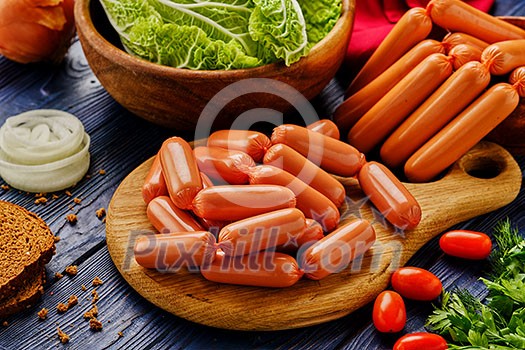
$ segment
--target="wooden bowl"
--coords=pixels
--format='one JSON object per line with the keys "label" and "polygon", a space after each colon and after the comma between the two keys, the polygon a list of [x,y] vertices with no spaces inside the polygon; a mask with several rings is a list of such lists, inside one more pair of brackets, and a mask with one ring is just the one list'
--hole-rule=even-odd
{"label": "wooden bowl", "polygon": [[[525,155],[525,98],[521,98],[520,103],[514,112],[492,131],[486,138],[487,139],[503,146],[515,155]],[[499,17],[508,22],[525,29],[525,17]]]}
{"label": "wooden bowl", "polygon": [[[194,128],[203,109],[216,94],[230,84],[249,78],[268,78],[283,82],[293,87],[308,99],[315,97],[335,75],[344,58],[353,27],[356,0],[342,0],[342,15],[330,33],[310,51],[309,55],[288,67],[282,63],[275,63],[255,68],[226,71],[199,71],[162,66],[130,55],[123,50],[117,35],[111,26],[98,0],[77,0],[75,4],[75,18],[78,35],[89,65],[102,85],[115,100],[131,112],[158,125],[185,130],[190,130]],[[214,126],[224,128],[230,126],[232,121],[243,112],[256,108],[270,108],[282,113],[291,110],[292,105],[279,96],[286,92],[276,91],[272,93],[251,93],[235,99],[222,108],[216,119]]]}

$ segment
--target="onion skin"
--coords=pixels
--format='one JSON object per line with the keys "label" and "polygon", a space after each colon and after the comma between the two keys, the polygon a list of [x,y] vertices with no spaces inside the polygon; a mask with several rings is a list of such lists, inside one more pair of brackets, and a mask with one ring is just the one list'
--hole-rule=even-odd
{"label": "onion skin", "polygon": [[74,0],[0,0],[0,54],[13,61],[20,63],[46,62],[55,63],[61,63],[70,45],[75,32],[74,13]]}

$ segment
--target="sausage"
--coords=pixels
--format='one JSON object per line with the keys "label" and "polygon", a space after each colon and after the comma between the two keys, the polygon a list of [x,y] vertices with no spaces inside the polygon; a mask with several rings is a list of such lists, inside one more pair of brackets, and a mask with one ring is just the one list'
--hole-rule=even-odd
{"label": "sausage", "polygon": [[196,158],[199,169],[213,180],[224,182],[230,184],[244,184],[248,183],[248,177],[245,173],[245,170],[250,167],[255,166],[255,162],[249,155],[244,152],[235,150],[229,150],[217,147],[207,147],[201,146],[194,149],[195,158]]}
{"label": "sausage", "polygon": [[228,256],[219,251],[212,263],[202,268],[201,272],[204,278],[213,282],[251,286],[262,287],[282,288],[292,286],[302,277],[303,273],[299,268],[295,259],[288,255],[276,252],[262,252],[255,254],[238,257]]}
{"label": "sausage", "polygon": [[361,89],[385,70],[416,44],[427,37],[430,33],[432,29],[432,22],[425,9],[419,7],[415,7],[407,11],[399,20],[371,56],[352,82],[347,90],[348,97]]}
{"label": "sausage", "polygon": [[334,119],[341,132],[347,133],[350,128],[371,108],[394,86],[424,59],[434,53],[445,53],[445,48],[442,43],[431,39],[427,39],[419,43],[371,82],[355,93],[347,98],[336,110],[334,114]]}
{"label": "sausage", "polygon": [[157,154],[154,159],[151,167],[147,174],[142,187],[142,195],[145,203],[147,204],[154,198],[160,196],[168,195],[168,192],[163,174],[162,173],[162,167],[160,162],[160,158]]}
{"label": "sausage", "polygon": [[512,84],[517,91],[520,96],[521,97],[525,97],[525,66],[521,66],[512,71],[512,72],[509,79],[510,84]]}
{"label": "sausage", "polygon": [[315,280],[319,280],[333,273],[337,273],[348,267],[351,261],[365,253],[374,243],[376,239],[375,231],[369,222],[365,220],[357,219],[338,228],[323,238],[306,249],[300,259],[300,267],[305,271],[305,277]]}
{"label": "sausage", "polygon": [[212,133],[207,140],[207,147],[218,147],[230,150],[238,150],[247,153],[256,162],[260,162],[266,151],[271,145],[270,139],[265,135],[259,132],[248,130],[220,130]]}
{"label": "sausage", "polygon": [[377,102],[351,129],[348,134],[348,141],[360,151],[366,154],[379,144],[412,112],[442,84],[452,73],[452,67],[451,58],[439,53],[436,53],[429,56],[419,64]]}
{"label": "sausage", "polygon": [[159,151],[160,162],[170,198],[176,206],[182,209],[191,209],[192,201],[195,196],[202,188],[202,183],[197,164],[190,145],[186,141],[179,137],[173,137],[164,141]]}
{"label": "sausage", "polygon": [[448,55],[453,58],[453,66],[454,70],[458,70],[462,66],[468,62],[475,61],[481,61],[482,50],[476,47],[465,44],[458,44],[449,50]]}
{"label": "sausage", "polygon": [[447,48],[447,52],[454,47],[461,44],[466,44],[470,46],[476,47],[482,51],[490,44],[473,36],[463,33],[457,32],[449,33],[444,37],[442,41],[443,45]]}
{"label": "sausage", "polygon": [[361,189],[374,205],[385,217],[393,225],[401,229],[413,229],[418,225],[421,219],[421,209],[418,202],[396,176],[385,166],[376,162],[369,162],[363,166],[358,175],[358,179]]}
{"label": "sausage", "polygon": [[169,197],[165,196],[160,196],[155,198],[148,204],[146,212],[150,223],[161,233],[165,233],[185,231],[191,232],[192,231],[202,231],[203,227],[196,221],[190,213],[179,208],[173,203]]}
{"label": "sausage", "polygon": [[525,39],[525,30],[511,24],[475,8],[472,6],[459,0],[431,0],[427,6],[427,11],[435,24],[451,32],[462,32],[473,36],[488,43],[493,43],[501,41],[516,39]]}
{"label": "sausage", "polygon": [[324,231],[330,231],[338,225],[340,217],[340,214],[336,206],[325,196],[288,172],[273,166],[267,165],[261,165],[250,169],[248,173],[249,175],[251,184],[271,184],[284,186],[292,190],[296,197],[296,207],[303,212],[306,217],[318,221],[322,226]]}
{"label": "sausage", "polygon": [[300,126],[289,124],[285,124],[274,128],[271,138],[273,144],[281,143],[289,146],[307,158],[315,164],[319,164],[320,167],[330,173],[337,175],[350,177],[355,175],[366,160],[363,154],[353,147],[341,141],[312,131]]}
{"label": "sausage", "polygon": [[287,145],[281,144],[274,144],[266,153],[263,160],[264,164],[272,165],[288,172],[295,176],[321,193],[333,202],[338,208],[342,205],[345,199],[346,192],[344,186],[332,176],[322,169],[317,166],[302,155]]}
{"label": "sausage", "polygon": [[225,185],[223,186],[215,186],[201,190],[196,196],[193,201],[193,212],[198,216],[207,220],[226,221],[234,221],[280,209],[289,208],[294,208],[296,201],[294,193],[286,187],[274,185]]}
{"label": "sausage", "polygon": [[509,73],[516,68],[525,65],[525,39],[521,40],[511,40],[499,42],[488,46],[483,52],[481,58],[481,62],[487,65],[491,74],[496,75],[503,75]]}
{"label": "sausage", "polygon": [[160,235],[147,235],[138,237],[134,246],[134,256],[138,264],[146,268],[152,268],[163,271],[170,272],[175,272],[184,267],[194,270],[198,267],[210,264],[215,255],[216,247],[216,241],[214,236],[210,233],[206,231],[196,231],[194,232],[179,232]]}
{"label": "sausage", "polygon": [[323,227],[316,221],[310,218],[306,218],[306,226],[302,233],[295,239],[291,239],[284,244],[276,247],[276,251],[282,252],[291,255],[296,254],[297,250],[306,245],[310,245],[318,241],[324,237]]}
{"label": "sausage", "polygon": [[306,224],[304,215],[300,210],[293,208],[288,208],[254,216],[249,218],[231,223],[220,230],[218,241],[218,246],[226,255],[235,256],[245,255],[275,247],[284,244],[289,240],[297,237],[304,231]]}
{"label": "sausage", "polygon": [[316,122],[313,123],[306,126],[307,128],[308,129],[322,134],[333,138],[338,139],[340,138],[340,133],[338,128],[336,124],[332,121],[328,119],[321,119]]}
{"label": "sausage", "polygon": [[512,85],[505,83],[498,83],[490,88],[463,111],[438,133],[426,143],[413,155],[408,160],[404,168],[405,174],[411,182],[425,182],[433,179],[457,160],[508,116],[517,106],[519,102],[519,95]]}
{"label": "sausage", "polygon": [[214,185],[210,178],[205,174],[206,173],[201,172],[200,173],[203,189],[210,187],[213,187]]}
{"label": "sausage", "polygon": [[469,62],[460,68],[448,79],[414,112],[391,134],[381,147],[380,154],[382,161],[391,168],[396,168],[402,166],[410,156],[473,101],[477,97],[481,94],[490,82],[491,77],[486,66],[478,62]]}

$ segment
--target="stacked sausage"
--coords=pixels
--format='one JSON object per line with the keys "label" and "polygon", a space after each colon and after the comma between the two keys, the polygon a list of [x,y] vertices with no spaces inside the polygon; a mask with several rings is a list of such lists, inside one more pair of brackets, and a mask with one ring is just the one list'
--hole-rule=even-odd
{"label": "stacked sausage", "polygon": [[[459,0],[431,0],[426,9],[414,8],[406,12],[371,57],[347,89],[347,98],[335,112],[334,119],[341,131],[347,133],[349,143],[366,154],[378,151],[383,163],[393,169],[402,167],[408,179],[414,182],[425,182],[433,179],[458,159],[509,115],[519,105],[519,95],[524,96],[525,31],[508,23],[482,12]],[[441,41],[427,39],[432,30],[433,23],[450,32]]]}
{"label": "stacked sausage", "polygon": [[[193,148],[185,141],[177,136],[166,140],[159,151],[145,180],[142,190],[149,220],[160,234],[145,235],[138,238],[135,245],[135,259],[141,266],[166,271],[175,271],[183,267],[200,272],[206,279],[217,282],[269,287],[286,287],[294,284],[303,276],[317,280],[346,268],[352,260],[364,254],[375,242],[375,231],[368,221],[360,219],[340,224],[340,209],[346,201],[345,187],[330,174],[357,178],[364,193],[391,224],[403,229],[413,229],[421,220],[421,210],[416,200],[391,172],[382,164],[366,161],[363,154],[353,147],[337,139],[339,135],[337,127],[329,120],[322,120],[306,127],[288,124],[275,127],[271,139],[259,132],[242,130],[226,130],[214,132],[208,139],[207,145]],[[289,254],[296,254],[296,259]]]}

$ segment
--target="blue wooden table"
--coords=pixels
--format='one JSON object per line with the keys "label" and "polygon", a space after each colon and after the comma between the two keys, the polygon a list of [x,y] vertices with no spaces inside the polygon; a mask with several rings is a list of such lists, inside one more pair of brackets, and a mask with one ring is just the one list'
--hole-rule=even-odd
{"label": "blue wooden table", "polygon": [[[156,152],[164,139],[173,135],[191,138],[192,134],[162,129],[134,116],[117,104],[104,90],[88,66],[79,43],[74,42],[64,63],[57,67],[17,64],[0,57],[0,123],[10,116],[32,109],[53,108],[71,112],[81,119],[92,139],[90,175],[71,190],[71,197],[61,191],[56,199],[49,196],[47,204],[35,204],[35,197],[15,190],[0,190],[0,200],[11,201],[39,214],[59,238],[56,254],[47,266],[47,282],[44,295],[35,307],[9,319],[7,327],[0,325],[0,349],[39,349],[56,348],[89,349],[121,348],[146,349],[186,348],[191,349],[252,349],[390,349],[397,336],[382,335],[375,331],[371,322],[371,306],[369,305],[346,317],[320,325],[306,328],[273,332],[240,332],[216,329],[192,323],[165,312],[145,300],[124,281],[111,261],[105,242],[105,223],[95,215],[98,208],[106,208],[116,188],[126,175]],[[442,256],[435,239],[423,247],[408,264],[429,269],[441,278],[445,288],[466,287],[476,295],[483,296],[486,292],[478,279],[485,265],[459,261]],[[489,232],[497,221],[507,217],[525,233],[525,189],[518,198],[507,207],[461,224],[456,227]],[[342,100],[344,81],[336,77],[314,102],[320,115],[329,115]],[[407,302],[408,321],[404,332],[421,331],[432,306],[425,303]],[[97,276],[105,282],[97,289],[100,298],[97,303],[103,328],[100,332],[93,332],[82,315],[91,308],[92,281]],[[497,15],[525,15],[525,1],[498,0],[493,12]],[[62,315],[55,312],[58,302],[66,302],[73,293],[79,297],[80,303]],[[56,272],[63,273],[68,265],[77,265],[79,273],[74,277],[66,276],[58,280],[54,276]],[[70,343],[61,344],[57,336],[57,326],[70,336]],[[36,312],[45,307],[50,310],[48,318],[40,321]],[[78,222],[73,225],[67,222],[66,216],[71,213],[77,214]],[[519,156],[517,160],[525,171],[525,157]],[[75,197],[81,199],[80,203],[73,202]]]}

